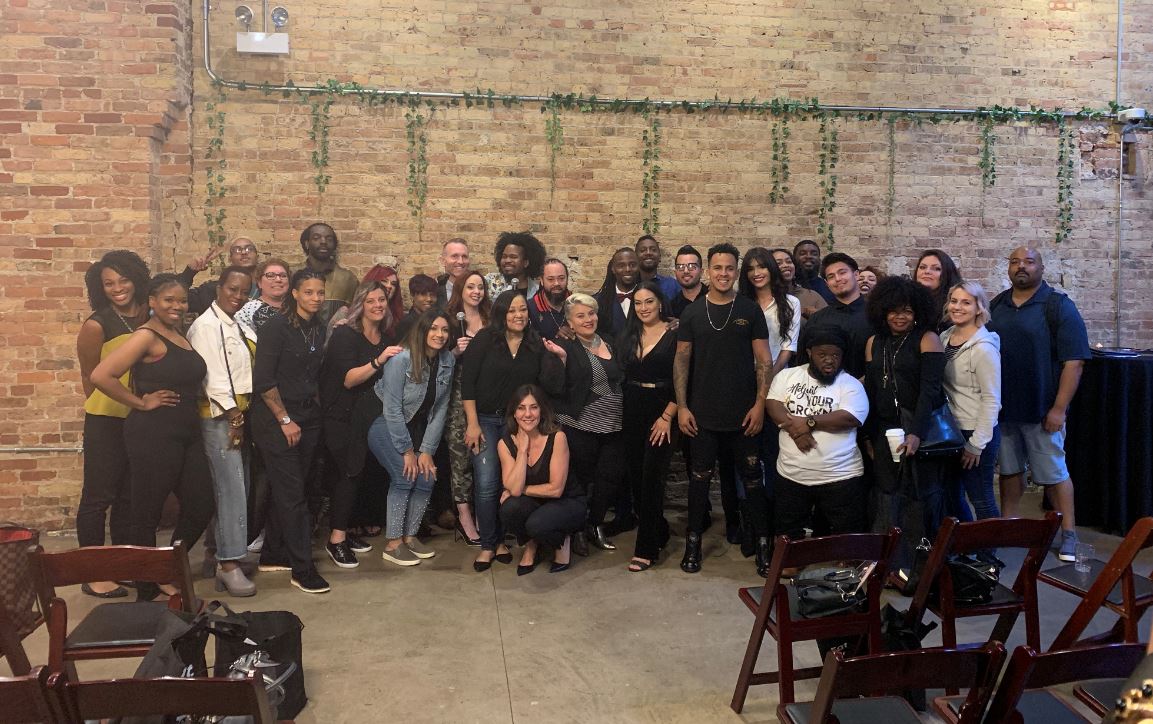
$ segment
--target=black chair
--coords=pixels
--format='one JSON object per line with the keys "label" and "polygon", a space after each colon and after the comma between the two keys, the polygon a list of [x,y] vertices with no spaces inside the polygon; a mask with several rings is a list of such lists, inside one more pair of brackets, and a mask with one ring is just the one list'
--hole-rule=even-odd
{"label": "black chair", "polygon": [[978,724],[992,693],[997,675],[1006,656],[1001,642],[989,642],[979,649],[954,650],[937,648],[846,658],[842,650],[833,650],[827,656],[814,701],[810,703],[782,703],[778,708],[778,719],[785,724],[808,724],[834,721],[843,724],[918,724],[923,720],[904,698],[891,694],[907,689],[918,689],[943,686],[970,687],[958,720],[964,724]]}

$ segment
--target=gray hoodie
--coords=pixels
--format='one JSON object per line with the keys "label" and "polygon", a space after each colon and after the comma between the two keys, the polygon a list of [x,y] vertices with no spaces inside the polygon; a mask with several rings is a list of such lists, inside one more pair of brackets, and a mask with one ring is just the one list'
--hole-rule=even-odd
{"label": "gray hoodie", "polygon": [[[998,335],[982,325],[946,364],[943,385],[952,411],[962,429],[973,431],[965,448],[979,456],[992,437],[993,430],[996,426],[1001,405],[1001,361]],[[941,334],[941,342],[947,346],[955,327],[950,327]]]}

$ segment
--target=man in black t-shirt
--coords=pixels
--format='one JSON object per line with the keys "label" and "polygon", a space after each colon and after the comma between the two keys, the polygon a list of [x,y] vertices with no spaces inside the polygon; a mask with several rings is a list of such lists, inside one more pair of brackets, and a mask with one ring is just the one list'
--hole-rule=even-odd
{"label": "man in black t-shirt", "polygon": [[669,300],[671,316],[679,318],[687,306],[708,291],[707,285],[702,284],[703,262],[701,255],[697,249],[690,245],[680,247],[675,257],[674,267],[676,280],[679,288],[678,293]]}
{"label": "man in black t-shirt", "polygon": [[704,530],[709,488],[715,464],[736,465],[746,495],[741,507],[756,540],[756,561],[758,573],[765,576],[769,564],[768,509],[759,460],[759,439],[772,368],[765,315],[754,301],[736,294],[735,286],[739,267],[739,252],[731,244],[723,243],[710,248],[707,261],[711,286],[703,301],[689,305],[681,315],[674,369],[674,379],[680,431],[692,438],[687,540],[681,568],[691,574],[701,570],[701,536]]}
{"label": "man in black t-shirt", "polygon": [[812,331],[824,326],[837,327],[848,341],[844,356],[843,369],[854,377],[861,378],[865,372],[865,349],[868,338],[874,334],[865,313],[865,297],[860,294],[858,264],[852,257],[844,253],[834,252],[825,256],[821,264],[822,272],[829,289],[834,293],[834,299],[829,305],[813,314],[802,328],[798,345],[797,367],[808,362],[808,336]]}

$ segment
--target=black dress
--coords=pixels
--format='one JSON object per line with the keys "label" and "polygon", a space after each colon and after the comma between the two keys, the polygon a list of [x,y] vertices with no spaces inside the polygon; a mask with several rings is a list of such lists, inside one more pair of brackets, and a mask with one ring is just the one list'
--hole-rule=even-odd
{"label": "black dress", "polygon": [[[536,497],[529,493],[509,498],[501,505],[500,516],[505,531],[513,533],[521,546],[531,539],[544,547],[560,548],[569,534],[583,529],[587,510],[584,491],[570,478],[559,498]],[[545,447],[538,459],[526,469],[526,486],[549,484],[550,480],[550,467],[557,432],[547,436]],[[501,440],[515,459],[517,448],[511,436],[506,434]]]}

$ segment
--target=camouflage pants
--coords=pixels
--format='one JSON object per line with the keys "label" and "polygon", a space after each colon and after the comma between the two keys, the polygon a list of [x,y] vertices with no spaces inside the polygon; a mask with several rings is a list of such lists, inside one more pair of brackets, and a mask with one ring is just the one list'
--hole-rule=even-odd
{"label": "camouflage pants", "polygon": [[461,386],[460,369],[459,364],[453,378],[447,425],[447,437],[451,466],[451,481],[454,503],[473,504],[473,471],[471,454],[464,442],[466,419],[461,398]]}

